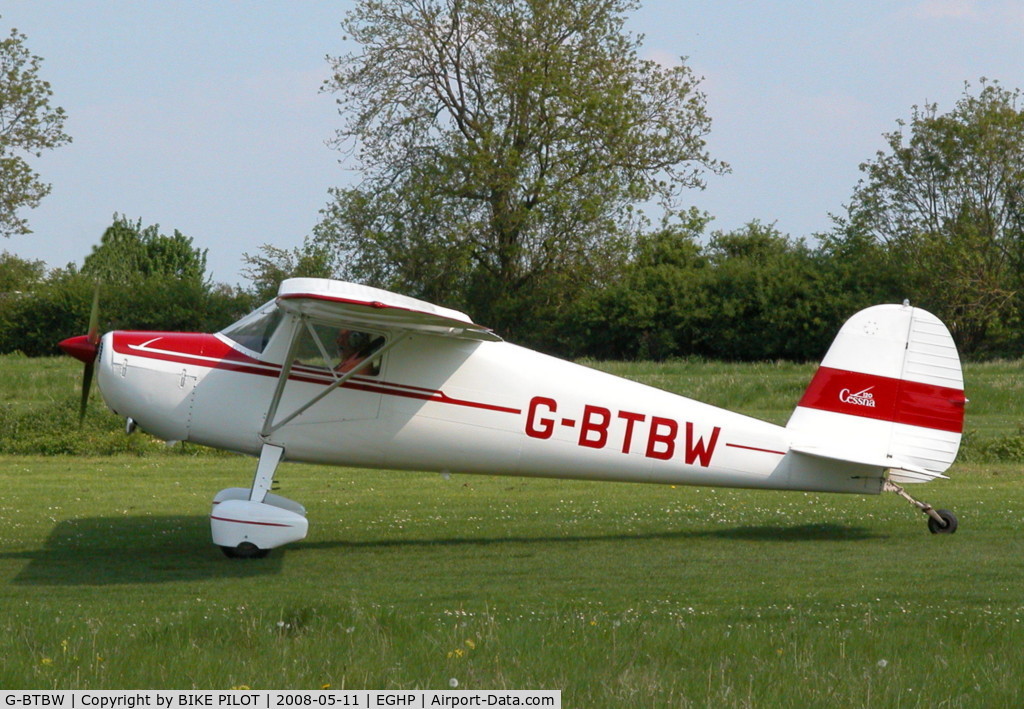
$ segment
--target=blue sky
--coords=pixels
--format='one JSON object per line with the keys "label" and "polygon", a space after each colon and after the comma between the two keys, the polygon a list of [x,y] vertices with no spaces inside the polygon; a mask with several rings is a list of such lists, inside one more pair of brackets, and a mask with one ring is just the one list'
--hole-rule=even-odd
{"label": "blue sky", "polygon": [[[53,86],[55,103],[66,108],[72,144],[46,154],[32,164],[54,188],[38,209],[25,212],[34,234],[8,239],[0,248],[55,266],[82,261],[117,212],[187,234],[209,252],[209,267],[216,281],[241,283],[242,253],[255,253],[264,242],[286,248],[298,245],[315,224],[330,187],[358,179],[325,144],[341,122],[332,96],[318,93],[329,72],[325,57],[350,50],[338,25],[350,3],[250,0],[190,2],[86,2],[82,0],[3,0],[0,32],[13,26],[28,35],[29,49],[44,58],[42,74]],[[1024,87],[1024,0],[953,0],[773,2],[647,0],[630,18],[630,30],[645,35],[644,56],[668,64],[682,55],[700,77],[713,124],[709,145],[713,156],[732,164],[732,174],[710,178],[707,190],[690,192],[688,201],[715,216],[712,229],[735,229],[753,218],[772,223],[795,237],[829,229],[829,213],[840,213],[860,175],[858,165],[884,147],[883,136],[918,103],[937,102],[941,111],[951,109],[965,84],[987,76],[1011,88]]]}

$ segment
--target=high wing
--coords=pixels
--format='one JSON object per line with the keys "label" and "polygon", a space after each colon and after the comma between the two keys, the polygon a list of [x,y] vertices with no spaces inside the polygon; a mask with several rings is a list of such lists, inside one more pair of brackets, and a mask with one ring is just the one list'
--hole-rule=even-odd
{"label": "high wing", "polygon": [[300,324],[292,330],[276,387],[269,404],[260,435],[266,443],[273,433],[300,415],[333,391],[366,372],[374,361],[401,341],[400,337],[378,338],[371,344],[372,350],[359,355],[358,364],[350,368],[336,368],[330,371],[334,382],[286,415],[279,417],[278,410],[284,390],[297,361],[297,344],[306,332],[314,340],[326,362],[329,358],[328,346],[314,331],[310,320],[347,330],[363,329],[380,333],[415,333],[477,341],[501,342],[501,338],[485,327],[476,324],[464,313],[379,289],[346,282],[314,278],[295,278],[286,280],[280,285],[276,302],[281,311],[300,318]]}
{"label": "high wing", "polygon": [[292,278],[284,281],[280,286],[277,299],[278,306],[285,312],[301,315],[341,327],[411,331],[472,340],[498,342],[502,339],[488,328],[474,323],[467,314],[413,298],[366,286],[339,281],[313,278]]}

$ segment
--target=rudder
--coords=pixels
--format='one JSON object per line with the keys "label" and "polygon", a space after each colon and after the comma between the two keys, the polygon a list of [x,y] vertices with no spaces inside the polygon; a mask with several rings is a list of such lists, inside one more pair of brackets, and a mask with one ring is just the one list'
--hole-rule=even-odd
{"label": "rudder", "polygon": [[954,462],[961,440],[965,402],[962,371],[955,344],[946,326],[931,313],[908,305],[877,305],[858,312],[844,324],[787,424],[795,451],[859,462],[873,461],[891,469],[890,478],[897,482],[924,482],[939,476]]}

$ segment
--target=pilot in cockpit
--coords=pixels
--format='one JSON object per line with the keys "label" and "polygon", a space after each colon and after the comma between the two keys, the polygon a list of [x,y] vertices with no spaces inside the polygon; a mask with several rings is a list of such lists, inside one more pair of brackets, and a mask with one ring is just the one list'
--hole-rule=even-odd
{"label": "pilot in cockpit", "polygon": [[[343,329],[339,330],[335,341],[339,355],[339,362],[335,370],[342,373],[348,372],[359,366],[382,342],[382,338],[374,338],[368,333]],[[373,363],[362,371],[367,374],[377,374],[378,368],[377,363]]]}

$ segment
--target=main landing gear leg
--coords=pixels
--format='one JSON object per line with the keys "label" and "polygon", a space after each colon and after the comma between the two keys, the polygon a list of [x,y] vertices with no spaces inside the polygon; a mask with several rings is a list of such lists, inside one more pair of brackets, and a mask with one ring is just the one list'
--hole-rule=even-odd
{"label": "main landing gear leg", "polygon": [[210,518],[213,541],[230,558],[262,558],[273,548],[305,537],[308,530],[305,507],[291,500],[268,492],[278,465],[285,453],[282,447],[264,443],[251,488],[229,488],[221,491],[214,499]]}
{"label": "main landing gear leg", "polygon": [[958,522],[956,517],[951,511],[943,509],[934,509],[931,505],[913,498],[906,492],[904,488],[886,479],[884,484],[883,491],[896,493],[928,515],[928,527],[930,532],[934,534],[952,534],[957,530]]}

